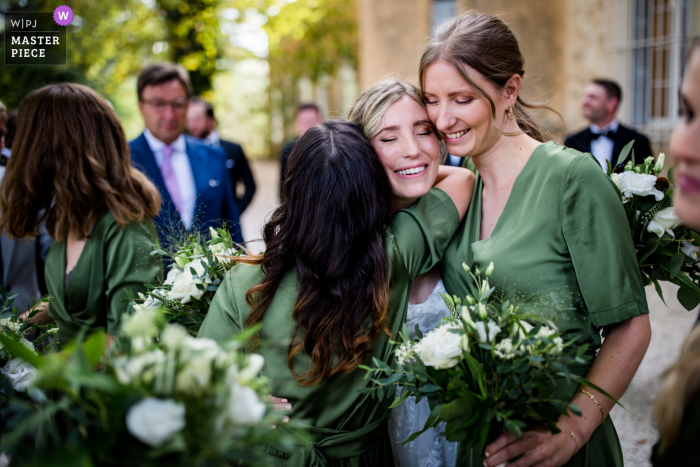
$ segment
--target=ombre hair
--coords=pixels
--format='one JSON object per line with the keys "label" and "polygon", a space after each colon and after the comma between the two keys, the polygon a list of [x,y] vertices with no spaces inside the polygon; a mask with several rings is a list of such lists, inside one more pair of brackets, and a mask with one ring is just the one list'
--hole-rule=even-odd
{"label": "ombre hair", "polygon": [[[312,386],[337,373],[347,373],[356,369],[366,358],[372,342],[381,331],[390,335],[387,323],[389,283],[389,265],[382,239],[390,211],[391,191],[388,178],[373,147],[357,126],[342,120],[329,120],[311,128],[297,140],[289,157],[287,173],[283,188],[283,201],[263,229],[266,250],[264,255],[233,258],[238,262],[260,265],[263,275],[261,282],[246,293],[246,300],[252,309],[245,326],[260,323],[287,273],[294,273],[298,286],[298,295],[290,315],[297,322],[288,349],[288,365],[300,385]],[[294,358],[303,351],[310,357],[311,365],[308,371],[298,374],[293,365]]]}
{"label": "ombre hair", "polygon": [[[438,60],[443,60],[451,65],[468,85],[489,102],[494,124],[497,128],[496,107],[492,97],[468,75],[464,65],[471,67],[497,88],[502,89],[510,78],[515,75],[524,76],[524,58],[521,53],[517,39],[511,29],[496,16],[470,11],[446,21],[439,26],[426,46],[419,65],[419,78],[422,92],[425,88],[424,81],[427,68]],[[550,107],[542,104],[529,104],[518,94],[514,107],[514,117],[521,131],[538,141],[545,142],[552,139],[551,133],[540,124],[528,113],[527,109],[544,109],[554,112],[563,121],[561,115]],[[518,133],[507,135],[512,136]]]}
{"label": "ombre hair", "polygon": [[[385,114],[393,104],[405,96],[410,97],[427,112],[424,101],[418,88],[406,81],[395,78],[387,78],[376,83],[360,95],[353,104],[348,114],[348,120],[361,128],[366,137],[370,140],[378,134],[382,129]],[[447,156],[447,151],[439,133],[431,122],[434,131],[440,141],[441,161]]]}
{"label": "ombre hair", "polygon": [[116,114],[104,99],[84,85],[64,83],[46,86],[29,94],[19,107],[16,134],[0,192],[0,231],[4,230],[12,238],[33,237],[40,223],[44,221],[51,236],[59,240],[65,239],[69,231],[81,238],[87,238],[93,224],[104,210],[108,209],[121,227],[153,217],[159,212],[161,199],[156,187],[140,172],[131,166],[129,149],[123,129]]}

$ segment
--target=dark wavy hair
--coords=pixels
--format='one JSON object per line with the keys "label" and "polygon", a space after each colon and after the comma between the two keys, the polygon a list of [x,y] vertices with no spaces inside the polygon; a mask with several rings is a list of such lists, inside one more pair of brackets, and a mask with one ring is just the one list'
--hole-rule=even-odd
{"label": "dark wavy hair", "polygon": [[71,230],[83,238],[87,237],[94,222],[105,209],[109,209],[121,227],[153,217],[159,212],[161,199],[156,187],[140,172],[131,166],[130,152],[122,126],[113,109],[94,91],[84,85],[66,83],[46,86],[30,93],[23,101],[19,109],[16,133],[0,192],[0,231],[5,230],[12,239],[34,236],[40,223],[45,220],[48,231],[54,239],[63,240]]}
{"label": "dark wavy hair", "polygon": [[[299,384],[312,386],[339,372],[347,373],[357,368],[364,360],[375,337],[382,331],[390,335],[387,323],[388,295],[388,258],[382,242],[383,231],[389,216],[391,193],[388,178],[372,146],[360,129],[351,123],[339,120],[329,120],[308,130],[296,143],[289,157],[287,175],[283,188],[283,202],[262,230],[267,252],[262,256],[239,257],[242,262],[261,265],[264,276],[261,282],[247,292],[246,299],[253,309],[245,325],[251,326],[261,322],[285,274],[295,272],[298,284],[298,294],[292,314],[297,323],[288,349],[288,364]],[[308,371],[298,374],[293,367],[294,357],[303,351],[309,355],[312,363]]]}

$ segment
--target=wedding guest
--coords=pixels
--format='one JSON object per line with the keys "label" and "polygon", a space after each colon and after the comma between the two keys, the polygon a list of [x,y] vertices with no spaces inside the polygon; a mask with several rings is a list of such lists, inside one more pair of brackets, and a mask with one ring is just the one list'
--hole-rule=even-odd
{"label": "wedding guest", "polygon": [[[359,126],[376,151],[389,179],[392,190],[391,212],[411,206],[429,191],[440,171],[450,170],[440,166],[440,144],[434,127],[428,116],[419,90],[409,83],[398,79],[386,79],[377,83],[361,94],[350,109],[348,120]],[[433,467],[452,467],[456,461],[457,446],[439,435],[446,429],[444,423],[427,431],[417,439],[406,445],[402,444],[411,434],[422,430],[431,412],[427,399],[423,399],[418,404],[412,396],[392,410],[389,422],[389,433],[397,466],[408,467],[429,465]],[[411,286],[406,314],[406,322],[411,340],[417,338],[415,330],[416,324],[424,335],[433,330],[442,318],[449,316],[449,312],[440,293],[447,293],[440,277],[439,267],[435,267],[426,273],[416,277]]]}
{"label": "wedding guest", "polygon": [[[654,412],[660,436],[659,442],[654,448],[652,455],[652,463],[656,467],[691,465],[697,461],[697,441],[700,436],[700,326],[696,325],[684,343],[679,359],[664,372]],[[700,230],[700,117],[698,113],[700,109],[700,38],[691,46],[684,79],[680,91],[681,117],[671,135],[669,146],[671,156],[675,164],[676,190],[674,201],[676,211],[682,222],[694,230]]]}
{"label": "wedding guest", "polygon": [[0,228],[14,239],[33,238],[43,220],[54,241],[46,262],[46,279],[49,293],[53,298],[46,308],[32,318],[36,321],[57,323],[59,343],[66,344],[84,328],[90,331],[104,329],[110,337],[117,333],[123,315],[127,310],[127,291],[134,295],[146,292],[145,284],[162,280],[162,261],[149,253],[158,248],[157,236],[152,220],[159,210],[161,200],[156,188],[144,175],[131,166],[126,138],[117,116],[107,102],[89,88],[76,84],[57,84],[43,87],[29,94],[20,105],[16,134],[0,194]]}
{"label": "wedding guest", "polygon": [[276,465],[347,467],[391,465],[393,460],[387,429],[390,399],[380,401],[360,391],[373,385],[357,367],[374,359],[393,363],[393,349],[388,337],[397,335],[403,325],[412,280],[435,265],[468,206],[473,178],[467,171],[455,169],[416,203],[390,217],[392,187],[372,145],[355,125],[344,121],[327,121],[308,130],[297,142],[290,155],[283,202],[264,228],[265,255],[236,258],[241,264],[233,267],[219,288],[198,336],[225,342],[245,328],[260,323],[262,327],[252,347],[266,358],[262,374],[268,378],[271,393],[293,404],[290,423],[278,426],[277,430],[303,430],[309,442],[295,446],[277,445],[264,448]]}
{"label": "wedding guest", "polygon": [[280,154],[280,200],[282,195],[282,189],[284,183],[288,157],[296,141],[310,128],[322,122],[321,114],[317,105],[313,103],[303,103],[297,107],[294,125],[297,137],[284,146]]}
{"label": "wedding guest", "polygon": [[[468,276],[460,271],[462,262],[484,270],[493,261],[495,268],[490,280],[497,292],[521,304],[520,310],[552,319],[565,341],[577,346],[585,346],[592,363],[572,366],[571,370],[619,399],[626,390],[647,349],[651,334],[646,298],[630,231],[617,189],[591,156],[556,144],[527,110],[546,107],[529,104],[519,95],[524,74],[524,60],[514,33],[498,17],[469,12],[442,23],[427,45],[420,62],[419,77],[429,116],[444,138],[449,153],[471,159],[478,173],[470,210],[445,253],[442,275],[448,293],[464,298],[471,287]],[[623,459],[619,441],[608,413],[615,403],[595,390],[561,378],[552,382],[555,395],[580,407],[584,416],[560,416],[557,426],[561,431],[554,435],[546,427],[534,426],[519,439],[508,431],[483,451],[461,450],[457,465],[494,467],[507,462],[510,467],[549,466],[623,466]],[[606,328],[605,342],[601,340],[600,328]]]}
{"label": "wedding guest", "polygon": [[621,87],[613,81],[605,79],[594,79],[586,86],[582,100],[582,114],[590,123],[589,127],[566,138],[564,145],[581,152],[593,154],[603,169],[607,171],[607,161],[611,164],[612,168],[621,171],[626,163],[631,159],[631,154],[623,160],[618,160],[624,146],[631,141],[635,141],[633,148],[636,160],[641,161],[653,154],[648,138],[635,130],[621,124],[616,116],[622,97]]}
{"label": "wedding guest", "polygon": [[[217,129],[217,122],[212,104],[197,97],[190,99],[187,114],[187,128],[190,134],[203,140],[212,147],[222,150],[226,157],[225,164],[234,190],[234,194],[240,215],[249,205],[254,195],[256,188],[255,182],[246,157],[241,146],[231,141],[222,140]],[[242,196],[238,195],[237,188],[240,183],[244,189]]]}
{"label": "wedding guest", "polygon": [[137,81],[138,105],[146,127],[141,135],[129,143],[134,166],[145,173],[161,193],[163,204],[155,220],[163,247],[168,249],[173,240],[193,232],[208,234],[210,227],[219,227],[225,221],[236,242],[242,242],[239,221],[239,213],[234,196],[233,187],[227,174],[224,154],[198,139],[184,134],[187,108],[192,91],[188,73],[182,66],[170,63],[154,63],[142,70]]}

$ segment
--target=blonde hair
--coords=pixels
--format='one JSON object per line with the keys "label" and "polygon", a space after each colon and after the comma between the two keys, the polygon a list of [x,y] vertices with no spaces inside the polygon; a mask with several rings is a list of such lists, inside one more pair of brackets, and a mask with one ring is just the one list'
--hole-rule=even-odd
{"label": "blonde hair", "polygon": [[657,396],[654,411],[654,416],[660,435],[659,447],[661,452],[667,449],[675,440],[679,433],[683,419],[684,413],[688,403],[700,390],[700,326],[696,326],[685,341],[679,359],[663,373],[660,391]]}
{"label": "blonde hair", "polygon": [[[429,66],[439,60],[443,60],[451,65],[470,86],[490,103],[492,116],[496,129],[496,106],[491,96],[466,73],[465,66],[471,67],[499,89],[503,88],[508,80],[515,75],[524,76],[524,58],[520,51],[518,41],[510,28],[496,16],[483,14],[474,11],[470,11],[444,22],[436,31],[426,46],[419,65],[419,82],[423,91],[425,74]],[[541,104],[529,104],[518,94],[514,107],[514,117],[521,131],[538,141],[545,142],[552,139],[551,133],[533,118],[525,109],[543,109],[552,111],[563,121],[562,116],[551,107]],[[512,136],[520,133],[506,134]]]}

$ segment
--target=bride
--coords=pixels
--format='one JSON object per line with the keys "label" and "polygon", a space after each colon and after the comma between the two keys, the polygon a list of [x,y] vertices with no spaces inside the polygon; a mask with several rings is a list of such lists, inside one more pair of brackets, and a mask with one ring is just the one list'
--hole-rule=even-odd
{"label": "bride", "polygon": [[[361,95],[350,110],[348,120],[360,126],[374,147],[389,178],[392,190],[392,212],[411,206],[432,187],[440,169],[440,143],[433,125],[430,121],[417,88],[406,82],[396,79],[387,79],[377,83]],[[416,404],[414,398],[410,398],[392,410],[389,422],[389,431],[396,465],[403,467],[435,467],[454,466],[456,458],[457,443],[448,442],[439,434],[444,431],[444,424],[429,430],[410,443],[402,444],[411,434],[422,429],[430,413],[429,403],[425,399]],[[440,277],[440,270],[436,267],[415,279],[411,287],[406,322],[412,340],[416,338],[415,331],[416,324],[423,334],[433,330],[442,318],[448,316],[448,311],[439,293],[446,293]]]}

